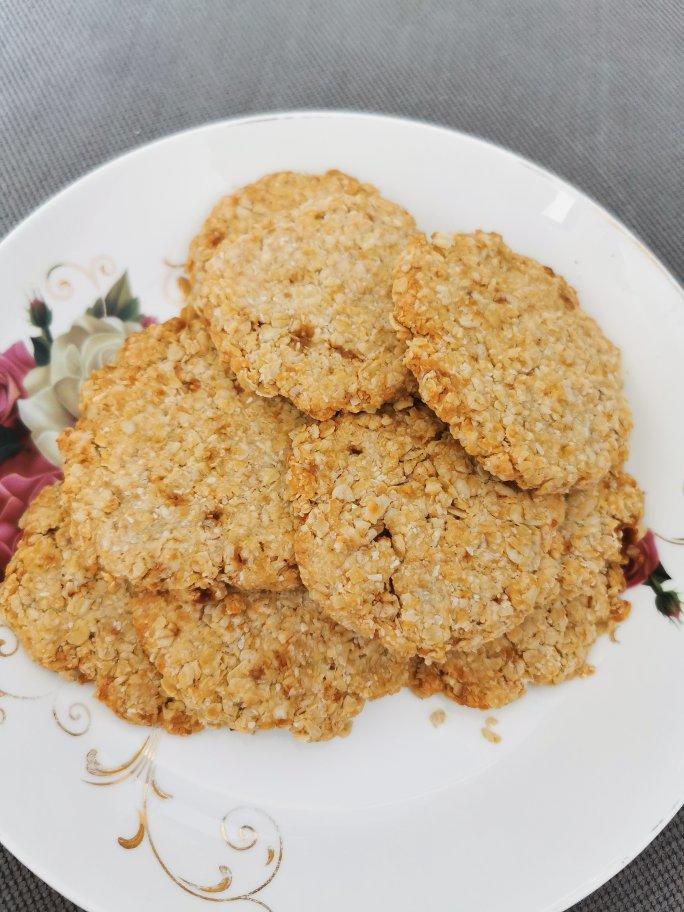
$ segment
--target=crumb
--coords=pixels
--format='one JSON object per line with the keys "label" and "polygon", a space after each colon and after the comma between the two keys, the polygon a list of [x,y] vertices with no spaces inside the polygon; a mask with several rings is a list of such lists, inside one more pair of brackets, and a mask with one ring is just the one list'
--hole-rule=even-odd
{"label": "crumb", "polygon": [[433,727],[437,728],[444,724],[446,720],[446,712],[442,709],[436,709],[430,714],[429,719]]}
{"label": "crumb", "polygon": [[502,737],[497,733],[493,731],[487,727],[482,727],[481,732],[484,738],[490,742],[496,744],[500,743],[502,741]]}

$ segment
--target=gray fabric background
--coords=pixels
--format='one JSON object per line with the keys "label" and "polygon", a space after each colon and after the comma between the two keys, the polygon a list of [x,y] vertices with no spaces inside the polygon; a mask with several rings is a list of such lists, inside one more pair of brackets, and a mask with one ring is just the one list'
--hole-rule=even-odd
{"label": "gray fabric background", "polygon": [[[589,192],[631,226],[680,278],[684,273],[684,190],[682,125],[684,121],[684,12],[680,0],[401,0],[209,0],[202,2],[175,0],[82,0],[78,2],[0,0],[0,234],[4,234],[44,199],[100,162],[144,141],[209,120],[244,113],[301,107],[352,108],[397,113],[447,124],[492,139],[539,161]],[[580,912],[673,912],[684,909],[684,812],[629,868],[576,908]],[[0,847],[0,911],[75,909],[30,874]]]}

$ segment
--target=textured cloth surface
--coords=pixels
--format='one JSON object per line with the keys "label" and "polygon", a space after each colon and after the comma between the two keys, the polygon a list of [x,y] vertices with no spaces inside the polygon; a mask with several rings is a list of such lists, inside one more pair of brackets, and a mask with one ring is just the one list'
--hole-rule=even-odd
{"label": "textured cloth surface", "polygon": [[[680,0],[365,0],[334,2],[295,0],[93,0],[0,0],[0,235],[5,233],[42,201],[93,166],[141,142],[216,118],[287,108],[352,108],[396,113],[449,125],[499,142],[547,166],[587,191],[631,226],[680,278],[684,275],[684,194],[682,185],[684,100],[684,15]],[[576,908],[582,912],[675,912],[684,909],[684,812],[632,865]],[[0,912],[74,909],[0,848]]]}

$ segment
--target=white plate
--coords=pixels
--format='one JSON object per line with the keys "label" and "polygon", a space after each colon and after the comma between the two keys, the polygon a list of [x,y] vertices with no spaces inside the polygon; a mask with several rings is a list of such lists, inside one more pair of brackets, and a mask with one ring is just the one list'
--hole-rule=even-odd
{"label": "white plate", "polygon": [[[179,740],[122,724],[92,699],[89,689],[61,683],[17,654],[0,659],[0,689],[37,700],[0,696],[0,838],[25,864],[72,900],[95,912],[200,910],[215,901],[287,912],[370,910],[492,912],[549,912],[566,908],[617,872],[663,828],[684,800],[684,666],[681,633],[655,610],[652,591],[643,586],[633,591],[634,614],[621,629],[619,646],[602,640],[592,653],[598,674],[557,688],[541,688],[497,714],[502,743],[494,745],[481,736],[485,715],[436,698],[422,703],[406,692],[367,706],[348,739],[306,746],[280,731],[249,737],[223,730]],[[682,291],[658,261],[618,222],[576,189],[534,165],[483,141],[434,126],[359,114],[294,113],[214,124],[154,143],[104,166],[56,196],[14,231],[0,247],[1,349],[29,334],[26,303],[36,293],[54,310],[53,335],[61,334],[125,269],[144,313],[163,317],[178,309],[177,279],[189,239],[218,195],[272,170],[340,168],[374,184],[413,212],[423,229],[496,229],[513,248],[549,264],[577,287],[582,302],[621,347],[635,423],[630,467],[647,492],[648,523],[664,535],[684,535],[681,401],[684,310]],[[662,543],[661,557],[674,579],[684,580],[684,548]],[[448,721],[436,730],[427,719],[435,707],[444,706]],[[131,849],[116,842],[138,834]]]}

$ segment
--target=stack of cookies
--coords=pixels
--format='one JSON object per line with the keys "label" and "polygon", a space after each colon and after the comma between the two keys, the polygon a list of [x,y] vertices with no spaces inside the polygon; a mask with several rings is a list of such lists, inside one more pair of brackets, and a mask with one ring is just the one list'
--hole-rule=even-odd
{"label": "stack of cookies", "polygon": [[440,691],[460,703],[483,708],[500,706],[523,694],[528,683],[554,683],[586,672],[590,644],[626,616],[623,569],[626,546],[638,535],[643,495],[623,468],[631,422],[622,387],[619,353],[579,305],[575,291],[552,270],[509,250],[497,234],[422,235],[408,212],[347,175],[330,171],[323,175],[274,173],[219,201],[189,248],[190,299],[181,316],[127,338],[114,363],[92,374],[81,389],[81,419],[61,437],[65,481],[42,492],[23,518],[24,534],[0,594],[0,612],[36,661],[69,677],[94,682],[97,696],[124,719],[181,734],[216,725],[247,732],[279,726],[308,741],[346,734],[365,701],[411,686],[420,696]]}

